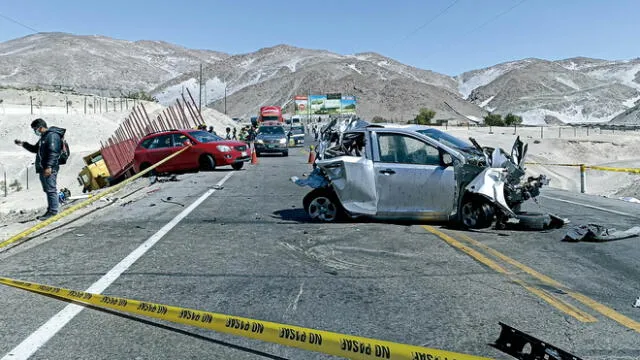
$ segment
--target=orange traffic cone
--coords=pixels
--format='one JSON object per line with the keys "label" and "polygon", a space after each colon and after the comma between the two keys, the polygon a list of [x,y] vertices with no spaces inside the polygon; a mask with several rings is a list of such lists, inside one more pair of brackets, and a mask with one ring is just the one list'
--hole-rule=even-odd
{"label": "orange traffic cone", "polygon": [[313,164],[314,163],[316,158],[315,155],[314,146],[312,145],[310,145],[310,147],[308,161],[309,164]]}
{"label": "orange traffic cone", "polygon": [[252,145],[252,155],[251,164],[253,165],[257,165],[258,163],[257,154],[254,147]]}

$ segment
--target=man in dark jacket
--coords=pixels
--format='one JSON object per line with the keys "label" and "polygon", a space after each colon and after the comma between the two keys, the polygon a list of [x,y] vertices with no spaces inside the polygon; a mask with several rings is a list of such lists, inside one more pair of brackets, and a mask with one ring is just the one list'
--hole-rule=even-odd
{"label": "man in dark jacket", "polygon": [[46,213],[38,218],[40,220],[45,220],[55,215],[59,212],[59,201],[56,181],[59,168],[59,160],[63,146],[63,137],[66,131],[64,128],[52,127],[48,128],[46,122],[42,119],[36,119],[31,123],[31,127],[36,135],[40,137],[39,141],[34,145],[15,139],[15,143],[29,151],[36,154],[35,165],[36,171],[39,175],[43,190],[47,196],[48,207]]}

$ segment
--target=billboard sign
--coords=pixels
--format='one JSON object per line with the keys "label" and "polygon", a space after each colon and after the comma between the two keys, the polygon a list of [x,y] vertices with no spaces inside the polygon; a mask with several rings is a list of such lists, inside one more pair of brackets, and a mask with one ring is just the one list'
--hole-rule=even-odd
{"label": "billboard sign", "polygon": [[308,108],[307,110],[308,104],[308,97],[306,96],[295,96],[294,99],[294,105],[295,107],[294,112],[297,116],[298,115],[308,114]]}
{"label": "billboard sign", "polygon": [[353,96],[346,96],[339,93],[334,93],[332,94],[320,95],[298,96],[294,96],[295,106],[295,115],[316,115],[339,114],[356,114],[356,98]]}

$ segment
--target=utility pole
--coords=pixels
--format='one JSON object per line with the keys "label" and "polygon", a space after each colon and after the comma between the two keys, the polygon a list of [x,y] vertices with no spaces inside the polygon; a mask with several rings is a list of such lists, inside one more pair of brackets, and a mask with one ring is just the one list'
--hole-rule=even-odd
{"label": "utility pole", "polygon": [[226,116],[227,112],[227,85],[225,81],[224,98],[224,113]]}
{"label": "utility pole", "polygon": [[201,62],[200,67],[200,71],[199,90],[199,111],[201,111],[202,93],[202,82],[203,70],[203,66]]}

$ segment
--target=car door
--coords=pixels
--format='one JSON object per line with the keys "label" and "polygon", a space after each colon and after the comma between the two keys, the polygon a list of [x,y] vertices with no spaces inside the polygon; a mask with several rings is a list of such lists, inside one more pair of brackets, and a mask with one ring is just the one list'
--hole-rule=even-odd
{"label": "car door", "polygon": [[377,211],[377,216],[383,217],[431,220],[447,220],[450,214],[455,208],[455,197],[456,185],[453,166],[446,167],[442,165],[441,152],[436,143],[432,143],[418,136],[386,130],[376,130],[374,134],[374,163],[375,183],[378,200]]}
{"label": "car door", "polygon": [[[181,170],[191,170],[198,167],[198,155],[194,153],[197,151],[193,148],[188,149],[168,162],[169,167],[174,171]],[[195,145],[194,141],[186,135],[182,133],[173,133],[172,136],[172,152],[176,152],[183,149],[183,147],[190,143]]]}
{"label": "car door", "polygon": [[[163,134],[165,135],[160,135],[154,138],[148,148],[148,157],[152,164],[156,164],[168,156],[172,153],[174,149],[172,145],[172,134]],[[160,172],[170,171],[170,164],[165,163],[155,169]]]}

